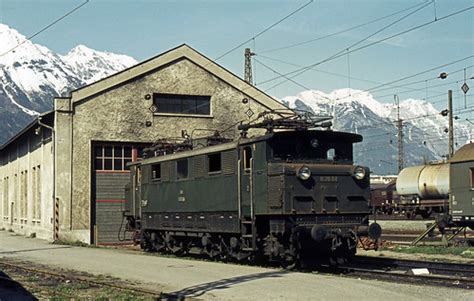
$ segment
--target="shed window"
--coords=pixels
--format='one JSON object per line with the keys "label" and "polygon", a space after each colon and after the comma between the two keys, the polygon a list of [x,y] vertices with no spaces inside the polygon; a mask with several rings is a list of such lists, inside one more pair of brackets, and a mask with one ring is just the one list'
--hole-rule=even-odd
{"label": "shed window", "polygon": [[183,179],[188,178],[188,160],[186,159],[182,160],[177,161],[177,179]]}
{"label": "shed window", "polygon": [[152,166],[152,179],[155,180],[160,180],[161,178],[161,164],[155,164],[153,165]]}
{"label": "shed window", "polygon": [[94,164],[95,170],[102,171],[121,171],[128,170],[127,164],[132,161],[132,146],[114,145],[96,145],[94,148]]}
{"label": "shed window", "polygon": [[153,96],[153,102],[157,109],[157,113],[170,113],[183,114],[206,115],[210,115],[210,96],[185,95],[171,94],[155,93]]}
{"label": "shed window", "polygon": [[221,171],[221,154],[219,153],[215,154],[208,155],[208,167],[209,173],[216,173]]}

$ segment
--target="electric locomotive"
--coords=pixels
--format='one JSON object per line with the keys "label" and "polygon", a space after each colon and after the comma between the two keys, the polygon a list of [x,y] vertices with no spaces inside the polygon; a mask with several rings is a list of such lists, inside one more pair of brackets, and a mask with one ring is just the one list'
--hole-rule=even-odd
{"label": "electric locomotive", "polygon": [[[139,243],[145,251],[164,251],[182,254],[194,249],[214,258],[233,258],[239,260],[263,257],[280,262],[286,266],[294,266],[302,257],[319,258],[348,258],[355,254],[358,238],[365,235],[377,240],[381,234],[380,225],[368,223],[370,187],[368,167],[353,165],[353,144],[362,141],[362,135],[329,130],[330,122],[316,122],[300,116],[287,117],[275,119],[265,113],[263,121],[240,125],[241,137],[233,141],[220,141],[217,135],[200,147],[188,140],[181,143],[162,141],[150,149],[148,157],[141,161],[131,164],[131,180],[126,189],[128,197],[125,205],[124,214],[128,221],[127,229],[139,232]],[[247,132],[251,129],[267,129],[266,134],[249,138]]]}

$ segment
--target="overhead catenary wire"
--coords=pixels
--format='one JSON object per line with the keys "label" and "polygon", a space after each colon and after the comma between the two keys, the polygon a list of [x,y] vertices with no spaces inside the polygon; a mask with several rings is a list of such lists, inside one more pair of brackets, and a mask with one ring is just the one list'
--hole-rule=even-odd
{"label": "overhead catenary wire", "polygon": [[[429,79],[425,79],[409,83],[401,84],[393,85],[395,84],[388,84],[386,88],[372,90],[372,92],[378,92],[397,88],[401,88],[407,90],[407,92],[397,92],[398,94],[405,93],[413,91],[419,91],[423,90],[424,92],[431,91],[429,92],[441,93],[440,91],[436,91],[426,90],[427,87],[421,88],[413,88],[407,87],[421,82],[425,82],[437,79],[439,79],[438,75],[437,77],[430,77]],[[294,63],[271,57],[270,57],[256,53],[254,56],[285,64],[297,67],[301,67],[303,66]],[[319,72],[340,77],[347,78],[347,75],[326,71],[318,69],[312,69],[312,71]],[[378,82],[351,76],[349,78],[352,80],[362,81],[379,85],[385,85],[385,84]],[[449,72],[450,75],[460,72],[467,68],[468,69],[474,67],[474,64],[454,71]],[[379,98],[389,96],[393,97],[393,93],[381,96],[376,96]],[[442,86],[446,85],[446,83],[435,85],[430,87]]]}
{"label": "overhead catenary wire", "polygon": [[[362,43],[381,32],[387,29],[409,17],[427,6],[431,3],[427,3],[422,6],[411,12],[386,25],[365,37],[353,43],[348,46],[316,64],[317,65],[327,62],[347,54],[348,55],[354,51],[350,50],[350,49]],[[271,87],[266,90],[267,91],[285,82],[290,79],[300,75],[301,74],[306,72],[308,70],[305,68],[299,72],[295,75],[289,77],[288,74],[284,74],[285,80]]]}
{"label": "overhead catenary wire", "polygon": [[[299,7],[265,28],[256,34],[226,51],[212,60],[211,58],[209,62],[202,67],[205,67],[214,63],[228,55],[242,46],[252,41],[255,42],[256,38],[264,34],[276,26],[294,15],[305,8],[309,5],[315,1],[311,0],[305,4]],[[173,83],[165,87],[165,89],[169,89],[180,83],[180,80],[175,80]],[[196,71],[189,73],[188,78],[197,72]]]}
{"label": "overhead catenary wire", "polygon": [[[268,69],[278,74],[282,74],[281,73],[263,63],[257,59],[256,58],[256,62],[257,62]],[[307,90],[309,90],[313,92],[314,91],[310,89],[302,84],[298,82],[293,79],[290,79],[290,81],[303,88]],[[327,100],[334,101],[341,99],[342,98],[336,99],[331,99],[323,95],[318,94],[317,96],[321,97]],[[437,94],[439,95],[435,95],[435,97],[443,95],[445,95],[445,92],[441,93]],[[421,116],[416,118],[411,118],[413,119],[422,118],[426,116]],[[461,69],[451,72],[451,74],[463,69],[465,68]],[[434,104],[435,102],[426,101],[429,103],[430,103]],[[446,85],[446,83],[442,83],[444,84],[438,84],[441,85]],[[447,84],[452,84],[453,82],[451,82]],[[442,101],[438,101],[435,103],[440,102]],[[460,81],[456,81],[454,82],[459,82]],[[383,122],[384,125],[386,122]],[[381,123],[379,124],[382,124],[382,121]]]}
{"label": "overhead catenary wire", "polygon": [[[413,120],[423,118],[435,116],[440,114],[438,111],[436,114],[426,115],[419,116],[405,119],[403,120],[406,121]],[[280,74],[280,72],[279,72],[256,59],[254,60],[257,62],[268,69],[278,74]],[[312,90],[300,83],[292,79],[290,79],[290,81],[304,89],[312,91]],[[392,122],[386,122],[382,121],[377,123],[378,124],[382,124],[386,125],[388,124],[392,124]],[[317,95],[333,102],[333,99],[331,99],[323,95]],[[371,128],[371,126],[366,126],[363,128]],[[376,125],[372,125],[372,127],[376,127]],[[359,129],[362,128],[361,126]]]}
{"label": "overhead catenary wire", "polygon": [[[428,86],[425,88],[414,88],[402,87],[408,91],[400,91],[396,93],[398,94],[404,94],[409,93],[415,91],[423,91],[427,88],[433,88],[437,87],[448,86],[462,82],[462,80],[454,80],[456,81],[452,81],[444,83]],[[378,95],[375,93],[379,92],[387,90],[387,89],[383,90],[373,91],[372,95],[374,95],[374,97],[381,98],[392,96],[393,98],[393,93],[389,93],[382,95]],[[435,96],[427,97],[424,98],[429,98],[436,97],[440,95],[446,94],[446,92],[437,91],[433,90],[429,90],[430,92],[439,93]]]}
{"label": "overhead catenary wire", "polygon": [[424,4],[423,2],[395,12],[373,20],[354,26],[335,32],[328,34],[324,36],[289,45],[271,49],[260,51],[260,53],[268,53],[282,50],[292,48],[325,39],[334,36],[354,30],[383,20],[394,16],[399,14],[410,10]]}
{"label": "overhead catenary wire", "polygon": [[244,45],[262,35],[267,32],[271,29],[284,21],[305,8],[313,2],[315,0],[310,0],[310,1],[303,5],[298,8],[285,16],[272,24],[256,34],[250,38],[244,41],[232,48],[225,52],[221,55],[214,59],[214,61],[217,61],[234,51]]}
{"label": "overhead catenary wire", "polygon": [[59,22],[75,12],[84,6],[90,1],[86,0],[86,1],[79,5],[74,8],[63,15],[32,35],[28,37],[23,41],[19,43],[5,52],[1,54],[0,53],[0,57],[3,56],[16,49],[28,41],[29,41],[40,34],[47,30]]}
{"label": "overhead catenary wire", "polygon": [[[414,120],[416,119],[429,117],[438,115],[441,113],[435,113],[437,114],[426,115],[409,118],[404,120],[405,121],[410,120]],[[261,62],[257,59],[254,60],[257,62],[268,69],[278,74],[280,74],[279,72],[272,68]],[[292,79],[290,79],[290,81],[304,89],[312,91],[312,90],[300,83]],[[392,122],[386,122],[382,121],[377,123],[378,124],[383,124],[385,125],[392,124]],[[366,128],[376,127],[376,125],[370,125],[372,126],[359,127],[359,129]],[[333,100],[329,98],[322,95],[317,95],[319,96],[331,101]],[[387,134],[382,134],[385,135]]]}
{"label": "overhead catenary wire", "polygon": [[[329,59],[322,60],[307,66],[292,71],[284,74],[286,76],[291,76],[291,78],[298,76],[317,66],[340,57],[348,53],[352,53],[375,45],[393,38],[413,31],[440,21],[453,17],[457,15],[465,12],[474,8],[474,5],[469,7],[465,8],[444,16],[435,20],[429,21],[421,24],[402,31],[359,47],[351,50],[346,53],[338,54],[340,55],[333,56]],[[262,84],[276,80],[283,76],[278,76],[259,83]],[[267,91],[276,87],[287,81],[285,80],[267,89]]]}

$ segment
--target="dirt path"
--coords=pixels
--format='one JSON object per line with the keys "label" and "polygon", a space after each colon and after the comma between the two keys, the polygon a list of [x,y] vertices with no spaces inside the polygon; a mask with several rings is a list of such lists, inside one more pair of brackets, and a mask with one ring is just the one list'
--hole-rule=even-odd
{"label": "dirt path", "polygon": [[0,257],[31,261],[55,268],[85,272],[95,275],[108,276],[134,283],[143,288],[168,293],[173,293],[205,300],[353,300],[445,300],[453,299],[460,300],[472,300],[472,291],[434,287],[417,286],[341,277],[332,275],[290,272],[284,270],[173,258],[146,255],[140,252],[126,250],[76,247],[50,244],[42,240],[13,236],[9,232],[0,231]]}

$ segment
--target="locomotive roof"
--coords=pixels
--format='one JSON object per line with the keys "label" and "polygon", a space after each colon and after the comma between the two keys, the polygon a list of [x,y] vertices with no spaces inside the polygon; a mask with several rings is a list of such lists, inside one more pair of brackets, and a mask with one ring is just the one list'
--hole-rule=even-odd
{"label": "locomotive roof", "polygon": [[362,135],[345,132],[331,131],[311,130],[305,131],[280,131],[255,137],[247,138],[239,138],[231,142],[229,142],[211,146],[207,146],[191,150],[184,151],[171,154],[148,158],[132,164],[147,164],[167,161],[194,156],[212,153],[220,152],[228,150],[235,149],[240,145],[250,144],[269,139],[276,136],[283,136],[310,134],[314,137],[325,140],[329,140],[344,141],[352,143],[362,142]]}
{"label": "locomotive roof", "polygon": [[474,161],[474,143],[470,143],[461,147],[453,156],[449,161],[451,163],[457,163],[469,161]]}

